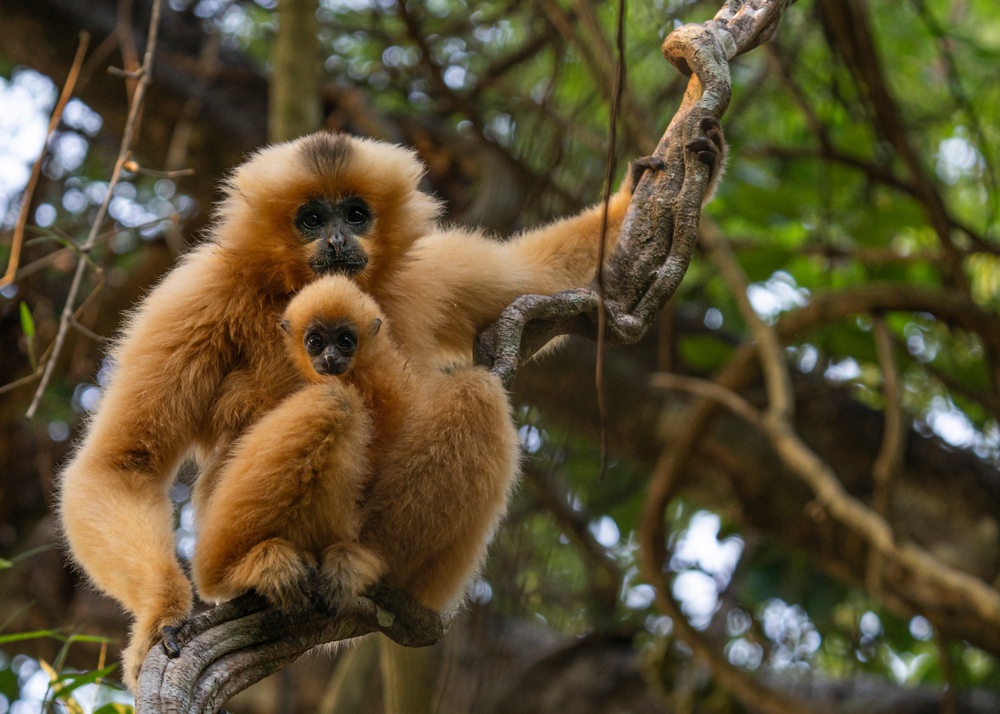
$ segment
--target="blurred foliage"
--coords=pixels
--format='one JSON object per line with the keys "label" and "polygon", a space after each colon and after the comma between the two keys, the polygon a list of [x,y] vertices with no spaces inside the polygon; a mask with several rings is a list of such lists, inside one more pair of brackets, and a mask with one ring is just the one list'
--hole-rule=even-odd
{"label": "blurred foliage", "polygon": [[[706,213],[732,242],[751,281],[753,307],[771,322],[824,291],[879,282],[945,287],[938,240],[919,201],[880,177],[906,178],[906,169],[885,140],[844,59],[831,51],[814,2],[801,0],[788,11],[774,43],[737,60],[733,68],[734,97],[723,123],[734,154],[727,178]],[[515,221],[525,227],[589,204],[601,192],[608,100],[594,76],[614,23],[614,3],[539,3],[438,0],[409,4],[409,21],[394,0],[322,0],[320,12],[328,82],[364,95],[372,113],[429,125],[456,141],[479,136],[538,182]],[[994,658],[964,642],[939,641],[926,618],[901,619],[870,597],[820,572],[817,564],[773,541],[740,536],[737,524],[711,513],[712,505],[684,497],[668,513],[677,597],[698,626],[719,629],[730,661],[748,671],[812,672],[835,678],[868,673],[905,685],[942,683],[941,652],[948,650],[955,686],[1000,689],[1000,667]],[[670,628],[638,576],[635,536],[648,475],[635,465],[613,459],[601,481],[597,443],[527,403],[518,410],[528,469],[563,487],[558,496],[570,517],[579,518],[622,576],[610,608],[600,598],[599,575],[578,540],[525,485],[518,494],[471,600],[502,613],[535,618],[568,635],[614,630],[631,633],[646,650],[670,646]],[[869,5],[886,78],[910,130],[908,137],[954,218],[984,239],[985,247],[955,230],[971,297],[990,314],[1000,309],[998,154],[1000,143],[1000,17],[994,0],[905,0]],[[919,429],[996,466],[1000,453],[1000,425],[975,396],[992,388],[984,347],[977,337],[924,313],[891,313],[885,317],[897,344],[903,408]],[[658,50],[666,31],[681,22],[706,20],[719,2],[656,0],[627,4],[628,96],[636,113],[619,134],[620,177],[629,158],[648,152],[676,109],[683,86]],[[81,102],[54,137],[34,218],[54,252],[84,237],[102,196],[116,140]],[[150,245],[208,206],[169,179],[128,174],[111,201],[113,222],[89,259],[102,267],[111,288],[122,284]],[[672,305],[677,314],[703,319],[708,330],[680,338],[675,348],[681,369],[703,376],[723,366],[748,331],[713,265],[696,258]],[[851,385],[855,397],[875,409],[885,408],[870,318],[857,318],[819,328],[787,352],[800,372]],[[3,315],[22,326],[16,346],[23,357],[19,377],[33,369],[36,350],[51,340],[73,260],[64,249],[24,289],[3,292]],[[227,48],[242,50],[265,72],[275,25],[274,1],[170,0],[173,11],[193,11]],[[99,397],[100,373],[93,379],[69,376],[50,385],[41,413],[51,440],[66,443]],[[47,691],[68,703],[72,688],[109,673],[73,674],[27,657],[0,653],[0,713],[39,672],[51,670]],[[606,39],[597,42],[577,13],[591,7]],[[25,71],[0,58],[8,93]],[[569,19],[576,39],[553,29],[555,15]],[[826,145],[849,160],[823,160],[817,126]],[[18,203],[14,195],[0,213],[11,227]],[[17,653],[16,642],[0,634],[0,650]],[[43,76],[22,80],[44,96]],[[0,245],[0,264],[10,257],[7,243]],[[68,646],[82,637],[59,635]]]}

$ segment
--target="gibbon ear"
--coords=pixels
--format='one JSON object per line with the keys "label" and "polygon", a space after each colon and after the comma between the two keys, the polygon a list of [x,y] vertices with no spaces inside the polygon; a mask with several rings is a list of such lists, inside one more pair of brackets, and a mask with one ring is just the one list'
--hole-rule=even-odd
{"label": "gibbon ear", "polygon": [[286,334],[290,334],[290,325],[289,320],[285,319],[280,322],[280,327]]}
{"label": "gibbon ear", "polygon": [[378,318],[374,318],[373,323],[372,334],[374,335],[378,333],[382,324],[382,320]]}

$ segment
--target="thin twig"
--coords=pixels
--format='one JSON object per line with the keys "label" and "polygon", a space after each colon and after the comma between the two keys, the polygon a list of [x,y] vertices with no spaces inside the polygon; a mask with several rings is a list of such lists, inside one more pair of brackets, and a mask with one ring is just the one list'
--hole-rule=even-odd
{"label": "thin twig", "polygon": [[[907,426],[902,417],[899,395],[899,377],[893,352],[894,342],[883,317],[877,313],[873,318],[873,332],[879,363],[883,376],[883,390],[886,403],[885,412],[883,440],[872,469],[874,485],[872,507],[882,518],[887,519],[890,485],[902,469],[905,453]],[[866,580],[869,591],[877,596],[881,593],[882,556],[878,549],[872,548],[870,553]]]}
{"label": "thin twig", "polygon": [[688,376],[663,372],[658,372],[650,376],[650,386],[658,388],[681,390],[710,399],[725,407],[751,424],[759,427],[762,423],[760,412],[736,392],[715,382]]}
{"label": "thin twig", "polygon": [[882,316],[875,315],[873,321],[873,332],[880,366],[884,379],[883,389],[885,401],[885,425],[882,445],[873,466],[873,473],[875,484],[873,507],[883,517],[887,516],[889,489],[891,482],[902,470],[905,453],[907,426],[901,411],[899,391],[900,387],[898,371],[893,353],[894,341]]}
{"label": "thin twig", "polygon": [[[142,67],[144,72],[134,93],[119,152],[105,196],[92,225],[87,239],[81,247],[81,251],[88,252],[96,242],[100,228],[107,214],[108,207],[115,187],[119,180],[123,166],[129,155],[134,132],[145,92],[150,82],[152,63],[156,47],[157,35],[160,16],[161,0],[154,0],[153,5],[146,51]],[[79,260],[61,316],[59,327],[54,344],[52,356],[47,364],[40,383],[26,414],[27,418],[33,418],[56,365],[73,315],[73,306],[80,287],[87,264],[85,260]]]}
{"label": "thin twig", "polygon": [[158,170],[145,168],[141,166],[135,161],[130,158],[122,167],[128,171],[139,174],[162,178],[173,178],[194,175],[196,170],[192,168],[185,169],[169,170]]}
{"label": "thin twig", "polygon": [[606,311],[605,259],[609,209],[616,158],[616,144],[617,124],[620,102],[625,82],[624,45],[624,21],[625,5],[624,0],[618,1],[617,47],[618,53],[611,107],[605,171],[601,229],[599,239],[598,256],[595,280],[597,288],[599,307],[597,314],[597,328],[595,380],[600,424],[600,458],[599,481],[603,481],[607,465],[608,432],[607,432],[604,378]]}
{"label": "thin twig", "polygon": [[46,134],[46,141],[34,165],[28,182],[23,193],[19,213],[12,240],[11,253],[6,273],[0,281],[0,288],[7,286],[15,280],[19,263],[25,228],[35,187],[39,178],[43,161],[47,153],[48,142],[52,137],[60,121],[64,109],[72,95],[89,44],[90,34],[81,30],[79,45],[74,60],[57,104],[50,120]]}
{"label": "thin twig", "polygon": [[936,628],[940,667],[944,686],[941,696],[941,714],[959,714],[954,669],[949,649],[949,642],[947,637],[942,634],[940,628]]}
{"label": "thin twig", "polygon": [[74,317],[71,321],[71,325],[80,332],[96,342],[101,343],[106,342],[106,338],[94,332],[82,324]]}

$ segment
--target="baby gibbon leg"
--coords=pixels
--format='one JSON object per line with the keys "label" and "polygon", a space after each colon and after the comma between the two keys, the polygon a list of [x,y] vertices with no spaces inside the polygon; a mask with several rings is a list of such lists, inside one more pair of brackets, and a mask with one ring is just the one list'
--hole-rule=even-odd
{"label": "baby gibbon leg", "polygon": [[384,561],[373,551],[355,542],[342,542],[330,546],[323,552],[318,573],[318,579],[313,591],[313,604],[319,610],[334,616],[352,603],[356,597],[382,576],[386,568]]}
{"label": "baby gibbon leg", "polygon": [[241,436],[225,466],[219,471],[216,487],[205,503],[200,503],[198,540],[191,570],[201,597],[212,602],[229,599],[253,588],[280,607],[304,598],[308,588],[309,568],[316,565],[313,554],[332,543],[357,538],[357,501],[369,470],[366,451],[371,435],[370,417],[363,401],[353,388],[336,383],[310,385],[290,396]]}

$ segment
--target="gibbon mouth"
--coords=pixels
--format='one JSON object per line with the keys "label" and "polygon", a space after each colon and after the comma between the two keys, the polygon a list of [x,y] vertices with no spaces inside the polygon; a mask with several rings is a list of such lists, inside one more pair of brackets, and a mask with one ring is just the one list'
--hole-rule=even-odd
{"label": "gibbon mouth", "polygon": [[349,277],[354,275],[363,271],[367,264],[368,260],[347,260],[343,261],[314,262],[309,265],[317,275],[328,274],[343,274]]}

